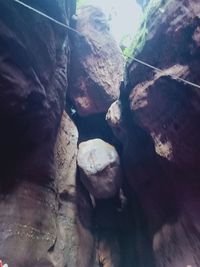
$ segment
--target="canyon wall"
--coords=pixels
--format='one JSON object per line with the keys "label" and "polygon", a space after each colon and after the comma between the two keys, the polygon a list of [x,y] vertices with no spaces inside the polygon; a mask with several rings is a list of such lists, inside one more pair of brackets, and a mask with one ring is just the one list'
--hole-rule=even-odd
{"label": "canyon wall", "polygon": [[[78,32],[68,30],[10,0],[0,0],[0,194],[0,258],[11,267],[32,267],[36,266],[57,267],[177,267],[187,266],[200,267],[200,242],[199,217],[200,199],[199,193],[200,155],[199,135],[200,131],[200,88],[181,79],[200,85],[199,69],[200,53],[200,5],[197,0],[169,1],[161,1],[152,9],[153,1],[139,1],[143,6],[146,16],[140,32],[145,33],[137,39],[124,72],[125,63],[121,51],[110,33],[108,24],[102,11],[92,6],[85,6],[75,11],[76,1],[64,0],[22,1],[28,4],[63,23],[70,25]],[[157,71],[135,61],[133,56],[163,70]]]}
{"label": "canyon wall", "polygon": [[[68,81],[69,49],[68,32],[41,16],[13,1],[6,1],[0,0],[0,110],[0,121],[1,125],[0,142],[0,156],[1,160],[0,169],[1,176],[0,181],[0,257],[11,266],[64,266],[66,261],[63,249],[59,251],[60,261],[65,263],[54,263],[51,257],[51,252],[58,237],[58,223],[59,205],[54,168],[54,148],[61,119],[65,104],[65,100]],[[65,23],[69,23],[69,19],[75,11],[75,3],[71,1],[49,1],[24,1],[37,9]]]}
{"label": "canyon wall", "polygon": [[[125,93],[126,111],[131,117],[131,128],[128,133],[130,145],[124,151],[125,168],[128,181],[136,192],[146,219],[146,223],[153,256],[153,266],[166,267],[193,266],[197,267],[200,263],[199,254],[199,225],[200,219],[198,212],[200,203],[199,192],[199,176],[200,148],[198,140],[200,129],[200,107],[199,88],[179,80],[178,77],[200,85],[199,72],[199,56],[200,49],[199,45],[200,7],[198,1],[189,1],[164,1],[159,9],[155,10],[153,15],[149,17],[146,24],[148,31],[142,45],[139,44],[135,54],[137,58],[163,70],[163,72],[157,72],[134,61],[130,62],[127,67],[127,81]],[[137,128],[144,133],[138,132]],[[145,140],[141,136],[145,136]]]}

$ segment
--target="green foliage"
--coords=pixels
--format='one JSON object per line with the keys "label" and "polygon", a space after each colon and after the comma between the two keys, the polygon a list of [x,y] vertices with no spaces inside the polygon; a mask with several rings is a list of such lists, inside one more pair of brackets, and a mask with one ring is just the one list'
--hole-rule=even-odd
{"label": "green foliage", "polygon": [[143,46],[145,42],[147,33],[148,33],[148,30],[146,26],[146,22],[143,22],[143,24],[140,28],[136,35],[134,36],[130,46],[123,49],[123,54],[126,60],[127,60],[132,57],[136,54],[138,50],[140,50]]}
{"label": "green foliage", "polygon": [[165,8],[167,4],[171,0],[150,0],[149,4],[147,6],[144,11],[141,25],[137,33],[133,38],[132,36],[132,41],[130,46],[123,49],[123,54],[126,60],[129,61],[130,58],[133,57],[140,52],[144,45],[146,41],[146,38],[148,34],[148,26],[149,20],[153,19],[160,15],[160,13],[163,13]]}

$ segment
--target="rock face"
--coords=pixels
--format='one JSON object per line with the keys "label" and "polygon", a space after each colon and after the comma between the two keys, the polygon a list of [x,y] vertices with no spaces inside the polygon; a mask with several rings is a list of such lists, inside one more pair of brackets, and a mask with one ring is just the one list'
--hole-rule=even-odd
{"label": "rock face", "polygon": [[122,111],[121,102],[118,100],[114,102],[110,107],[107,113],[106,118],[106,119],[110,126],[114,128],[115,126],[115,128],[119,127],[119,126],[121,122]]}
{"label": "rock face", "polygon": [[[138,1],[144,4],[149,2],[146,11],[146,20],[143,24],[144,39],[139,40],[134,56],[158,68],[163,68],[163,72],[157,72],[132,60],[126,68],[127,83],[119,95],[119,85],[122,77],[123,65],[121,54],[110,35],[105,18],[99,9],[88,6],[81,8],[75,20],[76,28],[82,35],[70,32],[71,43],[68,39],[68,32],[53,23],[12,1],[0,0],[0,206],[0,258],[10,266],[23,267],[134,267],[200,267],[200,180],[200,147],[199,143],[200,129],[200,97],[199,88],[175,78],[179,77],[200,85],[199,67],[200,57],[200,2],[195,0],[178,0]],[[75,13],[73,1],[55,0],[37,0],[33,1],[23,0],[27,3],[64,23],[70,23],[69,18]],[[71,66],[68,72],[70,45],[72,49]],[[69,93],[66,98],[68,83],[70,77]],[[74,106],[78,113],[71,114]]]}
{"label": "rock face", "polygon": [[[170,77],[170,75],[174,75],[192,82],[199,84],[200,81],[198,73],[199,46],[198,39],[199,21],[196,20],[200,13],[200,6],[194,1],[172,2],[166,1],[163,14],[158,12],[156,20],[152,18],[148,21],[149,27],[152,31],[147,36],[145,44],[137,56],[141,59],[155,66],[163,69],[163,73],[156,73],[145,66],[132,62],[128,68],[129,85],[131,92],[129,97],[132,114],[135,122],[148,132],[154,142],[157,154],[165,158],[182,169],[192,170],[199,169],[200,149],[198,139],[200,129],[199,124],[199,107],[200,101],[198,89],[185,83]],[[166,55],[167,50],[171,52]]]}
{"label": "rock face", "polygon": [[114,147],[103,141],[99,139],[95,139],[84,142],[79,145],[78,158],[78,165],[81,171],[81,179],[89,192],[96,198],[106,198],[114,196],[119,190],[121,183],[121,173],[120,162],[118,154]]}
{"label": "rock face", "polygon": [[[26,266],[58,266],[52,262],[49,254],[57,239],[57,210],[58,206],[53,172],[54,160],[54,147],[62,113],[64,108],[67,83],[68,58],[67,53],[69,49],[67,33],[44,18],[19,5],[13,1],[0,1],[0,122],[1,126],[0,141],[0,233],[0,257],[11,266],[21,267]],[[35,1],[27,1],[34,7],[59,20],[66,22],[73,13],[73,1]]]}
{"label": "rock face", "polygon": [[120,90],[120,84],[123,77],[123,59],[120,50],[115,41],[109,32],[109,28],[104,15],[100,9],[90,6],[86,6],[81,8],[78,12],[76,20],[76,30],[80,32],[81,36],[77,34],[73,34],[73,45],[71,65],[71,70],[69,95],[78,113],[83,116],[104,112],[106,112],[112,102],[119,98]]}
{"label": "rock face", "polygon": [[67,264],[72,267],[77,266],[79,245],[78,233],[76,228],[77,212],[76,197],[77,199],[76,180],[76,162],[77,152],[78,132],[75,126],[67,114],[64,112],[62,117],[61,124],[56,143],[55,148],[55,181],[58,194],[59,207],[58,212],[58,222],[57,237],[54,246],[51,251],[51,256],[55,266],[60,267],[64,266]]}
{"label": "rock face", "polygon": [[[147,81],[135,87],[130,96],[131,106],[132,112],[133,110],[135,120],[150,133],[154,141],[156,152],[161,156],[176,164],[181,168],[190,169],[192,170],[199,169],[200,149],[198,138],[200,130],[199,120],[200,110],[200,98],[196,89],[177,81],[173,80],[167,77],[167,71],[165,74],[154,77],[152,81]],[[180,75],[188,71],[188,68],[176,65],[169,70],[171,73]],[[185,140],[183,144],[181,140]],[[170,91],[168,89],[170,85]]]}
{"label": "rock face", "polygon": [[[1,27],[0,33],[1,39],[1,52],[0,56],[1,60],[0,69],[1,88],[0,105],[0,122],[2,126],[1,136],[2,146],[6,147],[7,152],[9,148],[13,149],[18,145],[16,149],[29,146],[31,150],[34,145],[42,144],[48,140],[51,142],[56,136],[60,118],[63,110],[67,84],[67,56],[62,47],[64,43],[66,35],[62,29],[55,29],[50,22],[46,19],[34,13],[15,3],[10,3],[1,1],[0,21]],[[47,13],[52,16],[56,14],[56,18],[64,21],[67,17],[66,12],[70,4],[67,0],[64,10],[64,1],[56,1],[50,6],[40,1],[35,1],[33,6]],[[44,57],[39,57],[37,53],[42,53]],[[9,23],[12,16],[13,24]],[[15,132],[14,138],[11,134]],[[7,137],[10,132],[10,138]],[[5,141],[9,138],[9,142]]]}
{"label": "rock face", "polygon": [[[23,267],[21,266],[32,267],[40,266],[49,267],[98,267],[100,260],[104,263],[104,256],[109,264],[120,260],[117,252],[114,258],[112,255],[115,248],[119,251],[119,241],[110,242],[106,237],[100,238],[96,231],[97,222],[93,222],[94,211],[89,194],[82,184],[76,171],[77,166],[76,162],[78,133],[76,127],[64,110],[68,81],[69,43],[66,31],[44,18],[28,10],[14,2],[0,1],[0,121],[1,125],[0,142],[0,258],[10,266]],[[31,5],[43,12],[65,23],[69,23],[69,19],[74,12],[74,1],[39,1],[35,0]],[[106,107],[119,96],[119,81],[118,77],[122,72],[118,73],[119,69],[111,68],[113,77],[109,91],[110,99]],[[112,194],[119,189],[111,184]],[[113,79],[118,83],[113,87]],[[120,169],[117,165],[115,173]],[[117,155],[116,161],[120,162]],[[25,2],[30,4],[30,0]]]}
{"label": "rock face", "polygon": [[[90,217],[85,215],[91,213],[91,209],[86,196],[79,188],[80,187],[77,181],[77,166],[76,162],[77,156],[77,152],[78,132],[76,127],[65,111],[62,117],[60,129],[55,147],[55,181],[57,190],[58,198],[57,236],[54,246],[49,253],[53,263],[57,267],[62,267],[67,265],[71,267],[83,267],[92,266],[93,264],[95,252],[94,247],[94,238],[88,227],[91,224]],[[81,211],[80,211],[78,202],[82,203]],[[81,221],[81,216],[84,217],[85,222]]]}
{"label": "rock face", "polygon": [[[199,73],[199,25],[200,5],[195,1],[165,1],[161,8],[156,10],[154,16],[150,16],[147,23],[148,33],[144,42],[135,56],[140,59],[156,67],[163,69],[163,73],[156,73],[147,67],[132,61],[127,68],[127,83],[126,92],[130,91],[126,103],[127,115],[132,117],[129,122],[127,139],[124,148],[124,163],[126,174],[130,184],[136,193],[146,219],[146,228],[148,232],[150,246],[147,250],[152,250],[152,257],[149,266],[165,267],[192,266],[198,267],[200,263],[199,252],[200,241],[199,236],[199,226],[200,219],[198,211],[200,203],[198,193],[200,184],[199,179],[200,148],[199,143],[200,126],[199,122],[200,106],[199,89],[171,77],[173,75],[200,84]],[[141,260],[137,266],[146,266],[146,263]],[[133,151],[140,152],[134,156]]]}
{"label": "rock face", "polygon": [[13,186],[11,191],[1,192],[0,215],[1,224],[0,225],[1,230],[0,241],[0,246],[1,258],[11,266],[14,265],[19,267],[22,266],[37,266],[38,262],[44,266],[55,266],[51,262],[48,256],[48,251],[52,246],[56,239],[56,201],[55,196],[51,189],[44,186],[36,185],[26,181],[21,181],[17,186]]}

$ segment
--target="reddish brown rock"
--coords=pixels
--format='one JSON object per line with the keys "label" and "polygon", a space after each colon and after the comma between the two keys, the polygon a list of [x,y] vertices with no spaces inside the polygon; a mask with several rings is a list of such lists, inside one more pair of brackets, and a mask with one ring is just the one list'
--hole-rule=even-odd
{"label": "reddish brown rock", "polygon": [[105,118],[112,130],[116,137],[124,144],[124,141],[127,137],[127,125],[125,125],[123,116],[122,111],[122,104],[120,100],[116,100],[109,108]]}
{"label": "reddish brown rock", "polygon": [[156,152],[161,156],[178,165],[180,168],[195,169],[199,169],[200,149],[199,143],[198,141],[200,129],[199,119],[200,111],[200,98],[198,93],[195,88],[178,81],[171,79],[167,75],[168,71],[177,75],[183,75],[188,72],[188,68],[181,66],[175,66],[168,69],[164,75],[155,75],[154,79],[149,81],[144,82],[135,87],[130,96],[131,108],[133,112],[135,120],[140,126],[149,132],[154,142]]}
{"label": "reddish brown rock", "polygon": [[87,228],[80,218],[80,212],[78,202],[82,202],[82,209],[81,211],[87,224],[91,224],[90,217],[86,215],[91,212],[91,208],[89,204],[86,195],[79,189],[79,185],[77,185],[77,166],[76,162],[77,158],[77,152],[78,132],[76,126],[64,111],[62,118],[60,129],[59,131],[55,148],[55,179],[58,197],[58,202],[57,231],[57,235],[55,243],[50,253],[52,261],[56,267],[64,267],[66,264],[71,267],[85,267],[93,265],[95,249],[94,248],[94,238],[92,233],[88,227]]}
{"label": "reddish brown rock", "polygon": [[84,116],[104,112],[106,112],[110,105],[119,97],[120,91],[120,84],[123,77],[123,58],[119,47],[109,32],[109,28],[104,15],[100,9],[90,6],[85,6],[78,11],[76,21],[76,29],[81,35],[74,33],[72,38],[73,44],[71,66],[71,75],[70,80],[69,95],[79,115]]}
{"label": "reddish brown rock", "polygon": [[120,128],[122,113],[122,109],[121,102],[118,100],[116,101],[112,104],[108,110],[108,111],[106,115],[106,120],[108,123],[112,128],[112,129],[116,129],[116,131]]}
{"label": "reddish brown rock", "polygon": [[[54,184],[53,166],[54,162],[54,147],[62,113],[64,108],[67,83],[67,69],[68,63],[67,50],[69,50],[68,39],[66,31],[39,15],[21,6],[14,1],[0,1],[0,123],[1,127],[0,138],[0,230],[0,258],[10,266],[20,267],[25,266],[29,267],[44,266],[56,266],[49,257],[49,253],[54,246],[57,236],[57,213],[58,205],[56,188]],[[23,1],[65,23],[73,13],[72,1],[40,1],[36,0],[33,4],[31,1]]]}
{"label": "reddish brown rock", "polygon": [[[2,147],[6,142],[5,138],[12,134],[12,141],[15,145],[23,146],[30,145],[34,146],[55,138],[64,106],[67,83],[67,56],[63,48],[66,32],[61,28],[56,27],[43,17],[14,2],[1,1],[0,16],[0,21],[1,27],[0,34],[1,38],[0,53],[1,62],[0,67],[0,78],[1,82],[0,89],[0,120],[2,127],[1,135]],[[48,5],[48,1],[44,2],[36,1],[33,6],[64,22],[67,18],[64,7],[64,1],[54,1],[53,5]],[[70,3],[66,3],[65,7],[69,9]],[[66,39],[66,47],[68,42]]]}
{"label": "reddish brown rock", "polygon": [[[132,116],[129,121],[131,126],[128,131],[128,140],[125,140],[124,159],[125,171],[132,189],[137,194],[141,211],[144,216],[147,231],[146,235],[149,239],[149,248],[143,252],[147,255],[147,250],[152,254],[150,266],[165,267],[193,266],[198,267],[200,263],[199,252],[200,243],[199,234],[199,226],[200,218],[198,214],[200,200],[199,196],[200,152],[199,140],[200,128],[200,106],[199,89],[171,77],[176,76],[200,84],[199,73],[199,24],[200,4],[196,1],[183,0],[185,1],[165,1],[165,5],[155,10],[154,15],[149,17],[147,23],[148,31],[144,45],[135,53],[136,57],[154,66],[165,70],[161,73],[157,73],[149,68],[133,61],[129,65],[127,69],[128,83],[126,90],[130,89],[129,101],[130,109],[128,115]],[[144,254],[137,256],[142,260],[138,266],[146,266],[142,259]],[[140,235],[145,235],[144,230]]]}
{"label": "reddish brown rock", "polygon": [[150,32],[142,49],[138,54],[137,57],[152,65],[163,69],[163,73],[154,74],[152,70],[140,64],[133,62],[128,66],[128,73],[130,84],[132,91],[130,95],[130,104],[134,119],[137,123],[149,133],[154,141],[156,152],[161,156],[176,164],[181,168],[194,169],[199,169],[200,149],[198,138],[200,130],[199,120],[200,108],[199,110],[200,100],[198,89],[175,79],[169,77],[170,75],[180,77],[192,82],[200,83],[198,72],[198,61],[199,56],[198,35],[199,24],[196,19],[200,12],[200,8],[196,1],[185,1],[183,2],[166,2],[163,8],[164,13],[157,11],[157,19],[149,18],[148,25]]}
{"label": "reddish brown rock", "polygon": [[57,237],[54,246],[50,252],[50,256],[56,267],[61,267],[67,264],[73,267],[77,266],[79,245],[79,239],[77,235],[76,223],[77,219],[76,194],[76,162],[77,152],[78,132],[76,127],[71,120],[68,115],[64,112],[63,114],[55,148],[55,162],[54,166],[55,170],[55,180],[57,191],[59,204],[57,222]]}
{"label": "reddish brown rock", "polygon": [[[200,106],[199,89],[169,77],[174,75],[200,84],[199,71],[200,54],[199,50],[200,4],[196,0],[170,1],[160,1],[168,5],[157,8],[146,24],[148,28],[147,37],[137,57],[157,67],[163,68],[164,73],[157,73],[135,62],[130,63],[127,72],[128,85],[120,101],[112,102],[118,98],[119,92],[121,55],[110,49],[110,37],[101,13],[96,9],[89,7],[83,8],[77,19],[77,28],[84,33],[84,37],[73,34],[72,86],[74,94],[80,93],[77,98],[71,97],[80,115],[85,115],[107,111],[110,105],[106,118],[113,131],[123,145],[121,158],[123,162],[119,164],[119,156],[114,147],[102,141],[92,140],[80,144],[79,158],[80,178],[76,171],[77,143],[78,135],[76,127],[67,114],[63,112],[67,86],[68,42],[65,38],[66,32],[56,25],[12,2],[0,0],[0,202],[0,257],[10,266],[43,267],[96,267],[100,265],[127,267],[165,267],[200,266],[200,218],[199,214],[200,202],[199,162],[200,156],[199,136],[200,132]],[[72,6],[69,1],[34,1],[33,6],[65,23],[71,14]],[[106,136],[108,132],[102,119],[104,115],[88,117],[89,124],[82,118],[76,120],[80,130],[86,126],[97,125],[81,136],[81,140],[96,136]],[[121,186],[122,171],[126,176]],[[106,48],[105,54],[101,54],[101,47]],[[124,194],[118,194],[122,185]],[[129,97],[125,97],[130,88]],[[111,47],[115,45],[111,40]]]}

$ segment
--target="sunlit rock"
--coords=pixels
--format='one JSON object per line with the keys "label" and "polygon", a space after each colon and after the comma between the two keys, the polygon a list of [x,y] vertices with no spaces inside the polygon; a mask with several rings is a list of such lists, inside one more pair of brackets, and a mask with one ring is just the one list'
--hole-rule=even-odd
{"label": "sunlit rock", "polygon": [[[88,200],[87,194],[80,190],[77,181],[77,166],[76,162],[77,158],[77,152],[78,132],[76,126],[69,117],[65,111],[63,114],[55,148],[55,180],[59,204],[58,204],[57,229],[57,237],[54,246],[49,254],[56,267],[64,267],[66,264],[71,267],[84,267],[91,266],[93,257],[91,256],[95,253],[94,246],[94,238],[88,226],[91,228],[91,223],[90,216],[86,215],[91,213],[91,206]],[[84,217],[84,222],[80,219]],[[81,210],[79,207],[81,204]]]}
{"label": "sunlit rock", "polygon": [[76,30],[80,32],[80,34],[74,33],[72,37],[73,44],[72,49],[71,70],[70,85],[68,93],[78,113],[82,116],[90,115],[97,113],[106,112],[110,105],[119,97],[120,91],[120,84],[123,77],[123,59],[121,51],[116,42],[110,34],[108,25],[105,17],[101,10],[95,7],[89,6],[84,6],[78,12],[76,22]]}
{"label": "sunlit rock", "polygon": [[119,125],[121,121],[122,111],[121,102],[118,100],[114,102],[110,107],[106,115],[106,119],[110,125],[117,126]]}
{"label": "sunlit rock", "polygon": [[76,162],[77,152],[78,132],[76,127],[67,114],[64,111],[62,118],[59,132],[57,137],[57,141],[55,147],[55,181],[58,192],[57,191],[59,204],[58,217],[57,215],[58,220],[57,224],[58,228],[56,241],[50,255],[53,261],[57,267],[61,267],[67,264],[73,267],[77,266],[78,259],[79,245],[79,240],[77,231],[76,220],[77,211],[76,200],[77,195],[76,182]]}
{"label": "sunlit rock", "polygon": [[126,129],[124,123],[123,125],[122,110],[122,105],[120,100],[117,100],[112,104],[108,110],[107,114],[106,115],[106,120],[111,128],[116,137],[123,141],[123,139],[126,135]]}
{"label": "sunlit rock", "polygon": [[89,192],[96,198],[108,198],[114,196],[118,191],[120,187],[121,183],[121,173],[120,160],[117,152],[115,148],[109,144],[100,139],[94,139],[86,142],[82,142],[79,146],[78,157],[78,165],[81,171],[81,179],[83,183]]}

